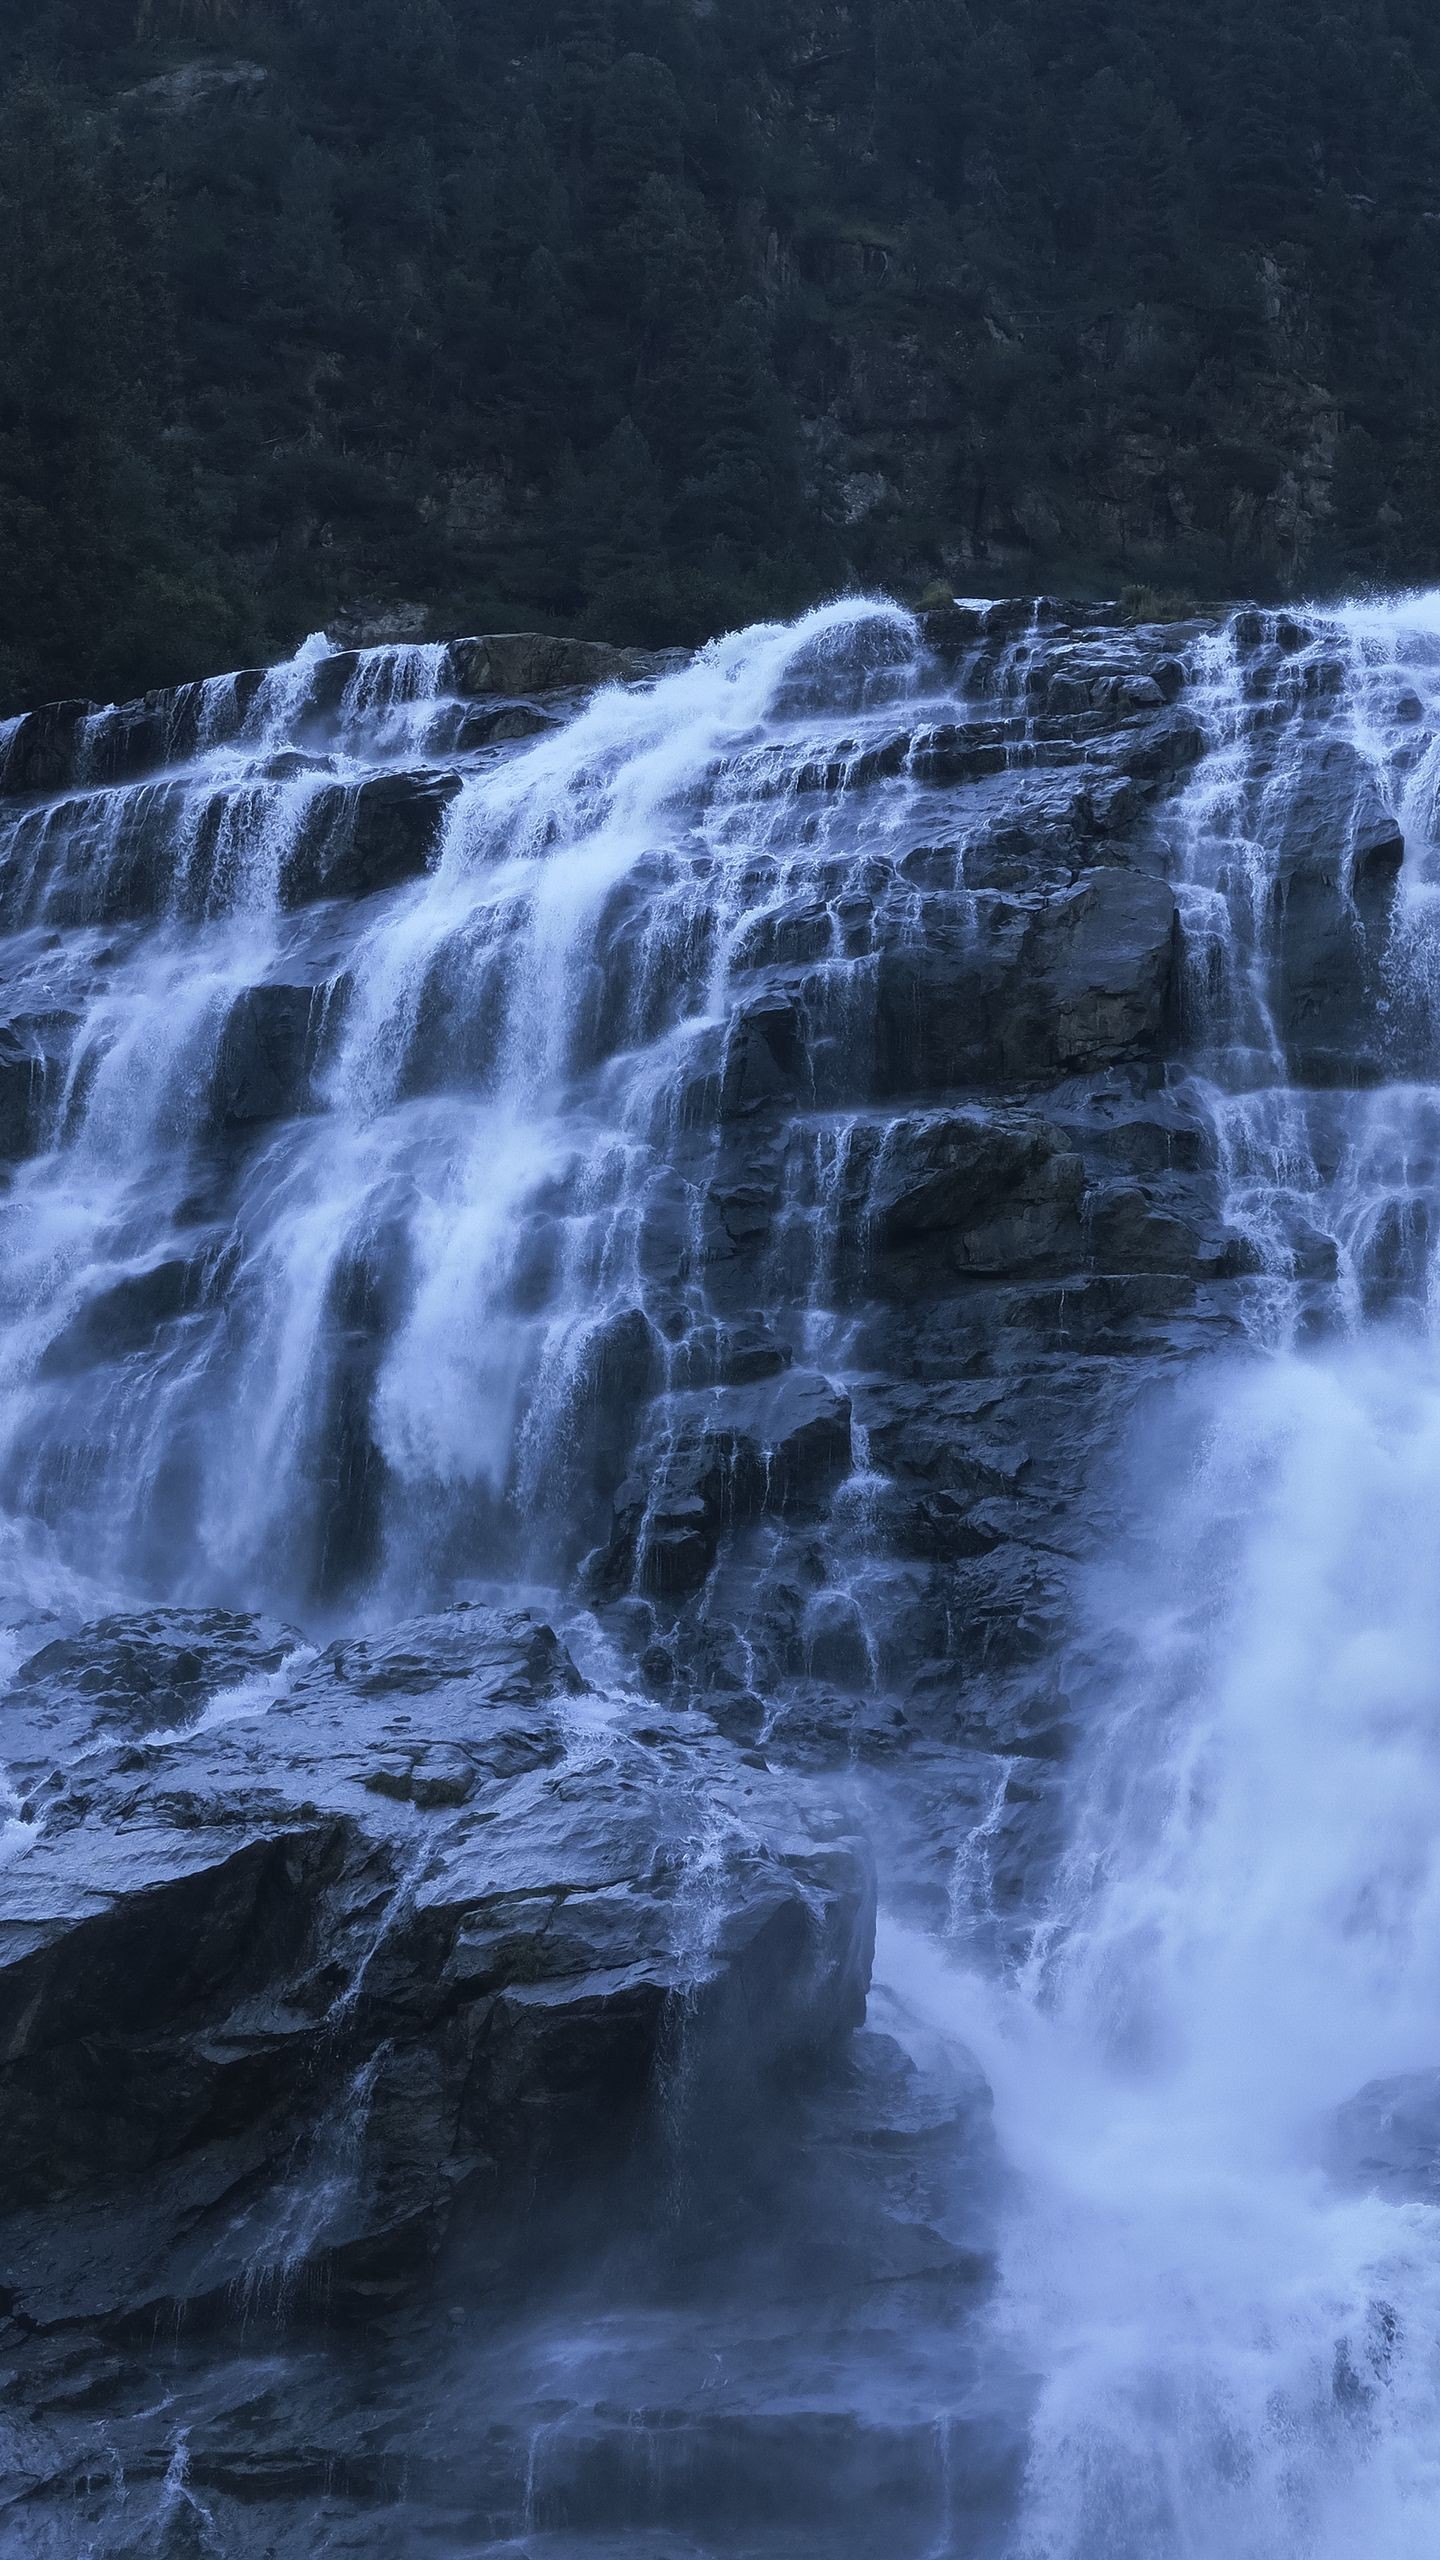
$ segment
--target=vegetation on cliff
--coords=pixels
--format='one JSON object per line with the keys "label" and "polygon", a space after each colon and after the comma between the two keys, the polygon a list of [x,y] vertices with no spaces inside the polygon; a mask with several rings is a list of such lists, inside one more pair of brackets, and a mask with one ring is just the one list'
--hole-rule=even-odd
{"label": "vegetation on cliff", "polygon": [[69,689],[106,695],[281,647],[316,623],[561,624],[640,641],[683,639],[858,579],[909,589],[1154,583],[1208,594],[1435,575],[1440,542],[1440,17],[1420,0],[1213,0],[1202,29],[1188,0],[232,0],[228,0],[18,0],[0,128],[0,694],[12,704]]}

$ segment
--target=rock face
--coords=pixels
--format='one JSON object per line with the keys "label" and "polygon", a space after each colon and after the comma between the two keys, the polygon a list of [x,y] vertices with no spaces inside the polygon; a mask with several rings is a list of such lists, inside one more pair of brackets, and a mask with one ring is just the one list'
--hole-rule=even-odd
{"label": "rock face", "polygon": [[[0,1489],[22,1562],[43,1551],[0,1715],[13,1811],[0,1838],[0,2200],[14,2549],[29,2556],[515,2548],[826,2559],[990,2547],[1023,2447],[1025,2383],[979,2342],[996,2186],[984,2087],[895,2013],[862,2033],[875,1856],[891,1903],[943,1931],[977,1874],[987,1945],[1024,1928],[1062,1833],[1064,1770],[1096,1671],[1067,1646],[1076,1571],[1106,1532],[1108,1454],[1133,1408],[1182,1362],[1271,1308],[1291,1330],[1423,1295],[1439,1141],[1410,1082],[1433,1037],[1431,993],[1407,964],[1403,795],[1423,795],[1440,714],[1424,660],[1352,663],[1349,625],[1267,616],[1131,629],[1112,611],[1026,605],[837,608],[670,665],[534,635],[320,653],[108,712],[64,703],[11,727],[3,751],[0,1275],[10,1307]],[[1335,1182],[1360,1084],[1391,1191],[1362,1225]]]}
{"label": "rock face", "polygon": [[1327,2149],[1327,2165],[1348,2187],[1433,2206],[1440,2197],[1440,2069],[1367,2084],[1338,2113]]}
{"label": "rock face", "polygon": [[[5,2104],[0,2164],[12,2313],[23,2323],[115,2320],[326,2266],[372,2288],[440,2248],[456,2215],[483,2215],[598,2143],[622,2141],[653,2092],[667,2038],[681,2033],[731,2087],[824,2054],[864,2015],[872,1900],[865,1856],[835,1815],[801,1801],[693,1717],[619,1730],[540,1621],[464,1609],[314,1652],[290,1632],[212,1612],[109,1621],[45,1648],[23,1667],[1,1712],[21,1835],[6,1876],[0,1983]],[[325,2159],[337,2126],[356,2154],[347,2181]],[[706,1873],[699,1901],[686,1882],[698,1860]]]}
{"label": "rock face", "polygon": [[[531,1616],[464,1608],[316,1650],[287,1629],[213,1611],[114,1618],[48,1645],[22,1667],[0,1711],[15,1803],[0,1922],[0,2228],[8,2344],[20,2388],[61,2357],[88,2407],[127,2414],[116,2345],[190,2319],[220,2339],[299,2301],[343,2327],[420,2294],[463,2252],[470,2302],[506,2301],[554,2204],[663,2138],[665,2122],[702,2109],[709,2138],[748,2117],[764,2090],[816,2074],[863,2018],[874,1912],[869,1858],[841,1816],[738,1754],[699,1716],[660,1716],[628,1731],[587,1687],[549,1628]],[[52,2494],[68,2474],[57,2438]]]}
{"label": "rock face", "polygon": [[[184,1587],[298,1612],[386,1587],[401,1610],[476,1570],[586,1599],[657,1698],[722,1703],[732,1730],[849,1730],[853,1697],[887,1696],[861,1751],[972,1729],[972,1676],[1027,1682],[1069,1568],[1081,1482],[1108,1430],[1160,1367],[1231,1325],[1247,1290],[1283,1266],[1326,1287],[1341,1254],[1295,1189],[1283,1234],[1255,1224],[1236,1114],[1216,1110],[1216,1080],[1305,1089],[1303,1150],[1325,1152],[1324,1093],[1405,1075],[1430,1019],[1389,968],[1400,846],[1396,784],[1425,748],[1400,669],[1385,757],[1356,741],[1342,631],[1246,612],[1228,624],[1126,628],[1115,613],[1025,603],[908,616],[845,608],[683,669],[534,634],[319,655],[103,713],[62,703],[7,733],[4,893],[14,985],[0,1089],[8,1160],[127,1143],[122,1083],[133,1082],[145,1181],[179,1206],[142,1250],[113,1222],[92,1236],[37,1316],[33,1388],[7,1460],[22,1509],[52,1475],[96,1490],[74,1533],[110,1590],[178,1587],[159,1557],[207,1522]],[[112,1397],[117,1450],[144,1443],[139,1501],[92,1452],[93,1425],[65,1384]],[[280,1378],[282,1458],[262,1465],[250,1422],[260,1381]],[[1229,799],[1207,780],[1211,750],[1232,755]],[[148,1083],[135,1060],[172,1019]]]}
{"label": "rock face", "polygon": [[[363,714],[380,706],[366,695],[367,671],[377,662],[423,665],[431,686],[459,706],[484,699],[486,730],[477,734],[473,713],[450,721],[451,731],[475,745],[523,735],[546,724],[527,698],[634,681],[665,662],[652,654],[557,636],[520,632],[457,640],[432,647],[403,644],[364,651],[349,649],[308,656],[298,736],[311,749],[330,742],[349,711]],[[264,740],[267,671],[252,669],[202,683],[156,692],[115,707],[73,700],[45,705],[0,729],[0,792],[53,793],[134,780],[174,764],[200,747],[243,739]],[[507,729],[499,725],[501,707],[517,715]]]}

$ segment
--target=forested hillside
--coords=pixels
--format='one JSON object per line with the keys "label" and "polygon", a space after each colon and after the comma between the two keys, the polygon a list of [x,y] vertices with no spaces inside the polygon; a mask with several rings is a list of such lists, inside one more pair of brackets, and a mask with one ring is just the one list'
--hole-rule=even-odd
{"label": "forested hillside", "polygon": [[322,621],[344,633],[526,623],[679,641],[859,579],[902,590],[1154,585],[1181,592],[1277,591],[1440,572],[1440,12],[1423,0],[943,0],[12,0],[0,165],[0,696],[9,707],[60,690],[106,695],[273,650]]}

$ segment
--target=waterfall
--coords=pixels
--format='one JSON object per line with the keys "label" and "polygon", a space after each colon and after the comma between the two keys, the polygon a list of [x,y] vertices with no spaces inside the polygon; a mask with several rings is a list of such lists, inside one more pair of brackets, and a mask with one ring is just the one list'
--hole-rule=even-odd
{"label": "waterfall", "polygon": [[1077,1779],[1071,1841],[1027,1956],[1008,1982],[942,1970],[926,1947],[898,1936],[886,1970],[980,2053],[996,2091],[998,2133],[1018,2179],[1002,2247],[999,2343],[1038,2386],[1015,2560],[1333,2560],[1362,2549],[1404,2560],[1432,2549],[1440,2498],[1440,2200],[1433,2169],[1440,2114],[1378,2184],[1387,2123],[1418,2073],[1433,2091],[1440,1975],[1440,1746],[1434,1668],[1440,1643],[1440,1369],[1428,1345],[1394,1340],[1229,1369],[1190,1394],[1132,1458],[1130,1501],[1150,1522],[1095,1574],[1078,1668],[1095,1739]]}
{"label": "waterfall", "polygon": [[[812,1359],[834,1348],[806,1286],[846,1125],[866,1104],[864,1057],[842,1055],[869,964],[846,947],[845,890],[909,837],[912,789],[890,790],[879,837],[856,841],[846,784],[869,743],[923,717],[941,681],[904,613],[862,603],[720,644],[652,686],[610,689],[521,753],[459,752],[444,650],[383,650],[355,660],[340,692],[318,641],[248,694],[212,686],[182,768],[19,810],[5,846],[10,920],[63,1053],[44,1067],[38,1146],[0,1208],[0,1481],[13,1514],[52,1525],[61,1569],[80,1558],[102,1589],[314,1607],[329,1594],[515,1579],[552,1583],[613,1486],[583,1483],[597,1363],[629,1325],[632,1358],[674,1379],[673,1429],[704,1390],[707,1240],[697,1231],[662,1290],[646,1272],[654,1228],[701,1217],[705,1164],[677,1182],[677,1151],[714,1112],[733,1017],[755,968],[791,934],[806,944],[805,1000],[834,1014],[814,1137],[799,1129],[777,1244],[810,1321]],[[380,792],[388,864],[412,875],[373,883],[366,805]]]}
{"label": "waterfall", "polygon": [[[1197,672],[1207,749],[1167,818],[1186,931],[1192,1035],[1232,1226],[1248,1245],[1240,1302],[1247,1348],[1206,1363],[1154,1403],[1128,1444],[1115,1497],[1122,1528],[1084,1575],[1079,1620],[1064,1670],[1082,1734],[1062,1858],[1026,1944],[1001,1980],[896,1933],[887,1970],[926,2015],[967,2037],[986,2062],[1016,2183],[1003,2240],[998,2338],[1036,2385],[1014,2560],[1421,2560],[1440,2528],[1440,1538],[1440,1343],[1437,1339],[1436,739],[1440,625],[1427,600],[1311,617],[1260,687],[1234,622],[1203,642]],[[1378,962],[1359,954],[1374,865],[1403,865]],[[1317,770],[1332,781],[1322,902],[1314,888]],[[1337,982],[1351,992],[1347,1055],[1334,1047]]]}
{"label": "waterfall", "polygon": [[[605,1734],[723,1742],[744,1775],[823,1776],[866,1810],[890,1907],[875,2016],[950,2093],[895,2133],[855,2110],[854,2153],[913,2142],[993,2225],[978,2247],[955,2200],[885,2227],[900,2308],[835,2314],[835,2347],[745,2336],[727,2294],[745,2460],[775,2480],[803,2409],[815,2479],[847,2431],[861,2551],[881,2547],[864,2483],[899,2481],[895,2560],[1429,2560],[1440,2503],[1440,598],[1128,630],[1117,610],[963,603],[933,616],[855,598],[667,660],[548,673],[497,694],[501,642],[344,652],[315,637],[290,660],[110,710],[68,705],[0,727],[0,1561],[8,1664],[88,1618],[163,1604],[275,1611],[272,1648],[178,1723],[133,1725],[146,1766],[238,1734],[257,1764],[328,1645],[461,1600],[538,1605],[575,1650]],[[604,2430],[669,2387],[671,2303],[607,2324],[592,2302],[533,2351],[524,2519],[585,2512],[583,2445],[621,2526],[691,2529],[685,2426]],[[274,2263],[333,2222],[389,2088],[361,2056],[334,2140],[302,2155]],[[724,1921],[704,1824],[680,1870],[698,1978]],[[998,2174],[988,2164],[965,2045],[994,2090]],[[179,2410],[170,2504],[195,2508]],[[5,1860],[33,1846],[5,1785]]]}

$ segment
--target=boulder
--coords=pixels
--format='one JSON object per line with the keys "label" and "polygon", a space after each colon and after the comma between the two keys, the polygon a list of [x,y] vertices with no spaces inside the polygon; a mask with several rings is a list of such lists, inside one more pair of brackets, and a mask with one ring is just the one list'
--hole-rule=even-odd
{"label": "boulder", "polygon": [[1401,2075],[1369,2083],[1336,2112],[1326,2146],[1326,2166],[1342,2184],[1395,2199],[1432,2206],[1440,2202],[1440,2069]]}
{"label": "boulder", "polygon": [[649,670],[654,661],[643,652],[616,648],[600,642],[539,633],[517,632],[458,640],[450,645],[447,663],[448,684],[463,698],[495,694],[521,696],[631,681]]}

